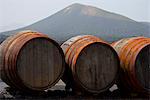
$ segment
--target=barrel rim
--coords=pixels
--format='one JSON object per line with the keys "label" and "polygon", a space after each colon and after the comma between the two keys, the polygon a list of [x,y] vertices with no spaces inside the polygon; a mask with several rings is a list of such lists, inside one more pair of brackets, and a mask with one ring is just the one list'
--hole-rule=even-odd
{"label": "barrel rim", "polygon": [[147,45],[146,43],[150,43],[147,41],[147,38],[144,38],[140,45],[140,48],[137,47],[138,45],[135,46],[134,49],[137,48],[136,53],[135,51],[133,55],[132,53],[132,61],[130,61],[128,67],[129,67],[127,72],[129,79],[129,86],[131,86],[132,90],[139,91],[143,91],[143,87],[141,85],[138,81],[135,75],[135,63],[137,56],[141,50],[141,49]]}
{"label": "barrel rim", "polygon": [[138,57],[141,53],[144,48],[145,50],[145,48],[150,46],[150,41],[149,43],[142,47],[137,53],[134,65],[135,65],[134,70],[135,75],[136,79],[136,80],[139,84],[141,88],[142,87],[144,91],[146,91],[150,92],[150,88],[148,89],[144,87],[146,86],[143,86],[143,85],[140,81],[136,74],[136,66],[137,68],[136,63],[138,59]]}
{"label": "barrel rim", "polygon": [[[76,84],[79,84],[79,86],[82,86],[84,90],[88,90],[86,91],[94,93],[99,93],[103,92],[107,90],[114,84],[115,84],[116,81],[118,77],[118,73],[120,72],[120,62],[119,57],[117,53],[113,48],[113,46],[112,48],[109,44],[102,42],[96,41],[98,42],[94,42],[89,44],[84,48],[82,49],[78,55],[79,56],[80,56],[82,51],[86,48],[96,43],[96,44],[100,44],[105,46],[109,48],[114,52],[114,56],[117,56],[114,58],[116,58],[118,62],[117,63],[118,66],[116,67],[117,69],[116,74],[113,81],[107,86],[99,90],[96,90],[96,91],[92,89],[90,89],[83,84],[79,79],[78,75],[76,74],[75,76],[73,75],[76,81],[80,82]],[[76,64],[78,63],[75,63],[74,67],[75,65],[74,69],[75,67],[75,74],[77,72],[76,67],[77,65]],[[78,57],[77,56],[76,62],[77,62],[78,61]]]}
{"label": "barrel rim", "polygon": [[[65,68],[64,65],[65,67],[64,61],[65,63],[64,56],[62,49],[58,46],[60,45],[52,39],[48,37],[47,38],[45,37],[36,37],[31,39],[21,46],[21,50],[20,48],[18,55],[17,53],[17,59],[19,55],[24,46],[25,45],[32,40],[40,38],[46,39],[51,42],[56,46],[60,53],[62,58],[62,65],[61,72],[59,76],[57,78],[52,84],[48,84],[48,86],[40,87],[41,88],[35,87],[29,86],[29,85],[24,83],[22,79],[21,79],[19,75],[18,75],[19,77],[22,82],[26,87],[30,89],[30,88],[37,91],[37,90],[41,91],[41,89],[44,90],[49,88],[53,86],[59,81],[62,76],[64,72]],[[17,69],[17,75],[18,73],[18,71]],[[16,62],[17,64],[17,61]]]}
{"label": "barrel rim", "polygon": [[[11,80],[13,79],[10,79],[14,77],[11,77],[10,72],[4,69],[7,69],[5,68],[6,66],[7,67],[9,71],[8,65],[7,66],[5,65],[6,63],[5,64],[6,55],[6,53],[8,57],[8,52],[9,54],[8,49],[9,47],[10,49],[10,47],[13,43],[13,41],[20,37],[25,33],[21,32],[20,32],[18,33],[17,33],[13,35],[11,35],[4,40],[1,44],[2,48],[3,47],[1,51],[5,54],[2,55],[3,59],[2,57],[3,62],[4,66],[3,64],[4,67],[3,67],[2,67],[5,73],[6,80],[2,80],[5,82],[7,82],[5,83],[11,86],[11,87],[18,88],[19,89],[18,85],[17,85],[12,81]],[[33,31],[32,33],[34,33]]]}
{"label": "barrel rim", "polygon": [[[16,53],[14,54],[18,54],[18,53],[21,49],[24,43],[25,45],[26,43],[27,42],[33,38],[42,37],[42,36],[45,37],[46,36],[47,38],[47,36],[43,34],[39,34],[35,32],[29,32],[23,33],[25,32],[21,32],[13,36],[17,36],[17,38],[13,40],[15,41],[16,39],[16,43],[19,43],[17,39],[21,39],[22,41],[22,38],[25,38],[25,40],[21,42],[24,42],[22,44],[18,44],[19,48],[15,46],[14,45],[13,48],[10,49],[14,50],[16,49],[14,47],[16,47],[17,48],[16,51],[11,51],[14,52]],[[25,92],[30,90],[35,92],[35,91],[27,87],[22,81],[18,74],[16,65],[17,63],[16,64],[17,60],[17,55],[12,55],[13,59],[12,61],[11,59],[11,65],[12,67],[10,68],[13,68],[13,72],[12,70],[13,75],[12,78],[14,79],[15,83],[19,84],[20,85],[16,87],[19,89],[25,91]],[[32,34],[35,33],[37,34]],[[19,34],[19,38],[18,36]],[[13,60],[13,64],[12,62]]]}
{"label": "barrel rim", "polygon": [[[55,45],[58,50],[61,57],[62,63],[61,70],[60,74],[53,84],[48,87],[44,88],[47,89],[50,87],[54,86],[59,80],[63,75],[65,68],[65,59],[64,54],[61,48],[60,48],[58,43],[54,40],[48,37],[48,35],[38,32],[34,31],[29,30],[31,31],[24,31],[16,32],[15,34],[11,35],[4,40],[1,44],[4,44],[5,40],[6,42],[7,43],[6,39],[7,40],[11,39],[11,41],[14,41],[15,40],[19,42],[19,40],[16,40],[23,36],[27,34],[27,36],[31,38],[32,39],[27,40],[25,43],[21,44],[21,49],[20,49],[16,52],[18,52],[17,56],[18,58],[19,53],[18,51],[21,51],[22,47],[27,43],[33,39],[39,38],[43,38],[48,40],[54,45]],[[19,80],[14,82],[17,83],[16,86],[14,85],[16,89],[23,90],[21,91],[28,92],[32,92],[30,93],[34,92],[38,92],[43,91],[43,90],[35,88],[35,89],[28,87],[28,85],[24,85],[24,83],[19,76],[17,70],[15,70],[15,73],[17,73],[17,77],[15,74],[15,78],[18,78],[15,80]],[[8,80],[4,80],[5,83],[12,87],[13,87],[13,84],[8,82],[6,81]],[[32,38],[32,34],[34,37],[35,38]],[[16,64],[17,60],[15,62]],[[3,56],[5,57],[4,54]],[[16,57],[15,60],[16,59],[17,59]],[[19,85],[20,84],[22,85]]]}
{"label": "barrel rim", "polygon": [[[122,83],[124,87],[125,86],[125,88],[129,88],[126,90],[131,90],[137,92],[142,92],[144,89],[144,92],[146,92],[143,87],[144,86],[140,85],[142,83],[138,82],[138,81],[136,77],[135,68],[137,67],[133,67],[131,66],[135,66],[136,62],[137,55],[138,55],[142,48],[143,48],[147,45],[150,44],[149,39],[150,41],[150,38],[144,37],[135,37],[133,38],[128,38],[131,40],[130,43],[127,44],[134,44],[132,43],[136,44],[133,42],[135,41],[139,40],[138,41],[141,46],[140,47],[136,47],[139,45],[137,44],[133,46],[135,47],[133,48],[136,48],[136,52],[133,54],[132,55],[132,62],[131,60],[128,64],[129,69],[128,67],[128,71],[124,71],[125,74],[126,72],[126,76],[131,78],[130,79],[130,80],[129,79],[127,80],[126,80],[127,82],[129,80],[128,86],[127,84],[127,86],[125,85],[128,83],[124,84],[123,80],[124,81],[123,79]],[[112,47],[116,48],[114,47],[116,46],[119,41],[120,43],[120,40],[115,43],[117,44],[113,43],[112,46]],[[124,49],[125,46],[124,45],[122,49]],[[117,52],[118,54],[122,54],[119,52],[119,53]],[[120,69],[124,70],[123,68]],[[123,40],[122,38],[121,40]],[[121,77],[120,78],[121,80]]]}
{"label": "barrel rim", "polygon": [[[133,60],[128,63],[128,68],[129,70],[130,71],[126,71],[124,67],[125,66],[127,66],[127,65],[124,65],[122,68],[122,64],[120,65],[121,69],[123,72],[124,73],[126,74],[124,78],[128,78],[126,77],[130,78],[130,80],[128,79],[125,81],[127,81],[125,85],[124,82],[123,82],[124,80],[122,80],[122,84],[127,88],[129,87],[129,91],[131,87],[133,90],[134,88],[132,87],[136,86],[140,87],[140,91],[142,87],[140,85],[137,81],[135,77],[135,69],[132,67],[130,66],[134,66],[135,62],[134,64],[137,55],[140,50],[146,45],[142,44],[141,45],[141,47],[137,49],[137,50],[133,56],[132,54],[132,58]],[[112,43],[111,46],[115,49],[119,56],[120,57],[121,57],[123,51],[121,51],[126,49],[124,48],[127,48],[129,44],[132,44],[133,46],[134,41],[136,41],[140,43],[141,43],[141,42],[140,41],[142,41],[142,43],[145,43],[147,44],[149,39],[149,38],[141,36],[136,37],[126,38],[125,38],[118,41]],[[124,44],[121,48],[122,50],[120,51],[116,50],[116,46],[122,41],[125,40],[128,42]],[[138,46],[134,45],[133,48],[137,47]],[[122,58],[120,58],[120,60],[121,61]],[[134,84],[136,83],[136,85],[132,85]],[[127,84],[129,85],[126,86],[126,84]],[[129,50],[128,54],[130,52]],[[136,89],[137,91],[137,88]]]}
{"label": "barrel rim", "polygon": [[[94,38],[102,42],[106,43],[106,42],[99,38],[93,35],[79,35],[75,36],[69,39],[63,43],[61,44],[61,48],[62,48],[65,55],[66,55],[69,49],[75,44],[81,40],[83,40],[85,38]],[[65,51],[64,48],[65,44],[71,43],[70,42],[72,43],[67,47],[69,48],[65,48]]]}

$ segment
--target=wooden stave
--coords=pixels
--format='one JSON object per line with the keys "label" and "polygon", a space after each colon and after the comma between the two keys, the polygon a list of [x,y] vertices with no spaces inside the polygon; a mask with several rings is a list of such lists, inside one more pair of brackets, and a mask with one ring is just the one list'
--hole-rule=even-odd
{"label": "wooden stave", "polygon": [[[150,38],[142,37],[134,37],[132,38],[128,38],[122,39],[116,42],[114,42],[110,45],[114,48],[118,54],[120,59],[121,65],[120,64],[123,74],[124,75],[120,77],[120,80],[122,80],[121,85],[120,89],[121,88],[123,88],[123,89],[128,91],[129,90],[133,91],[134,92],[143,93],[147,95],[148,94],[149,96],[149,90],[145,89],[138,80],[136,76],[135,69],[135,65],[137,57],[141,50],[147,46],[150,45]],[[120,50],[116,49],[118,44],[123,41],[127,41],[127,43],[126,43],[120,47]],[[129,53],[128,54],[126,49],[130,49],[131,48],[134,50],[128,50],[128,52],[131,52]],[[123,56],[126,60],[124,61],[122,60]],[[126,82],[122,82],[125,80],[126,80]],[[130,57],[129,54],[132,54]],[[129,58],[126,58],[127,56]],[[124,53],[126,52],[127,54]],[[128,63],[130,64],[125,64]],[[125,55],[126,57],[124,57]],[[118,84],[120,84],[119,82]]]}
{"label": "wooden stave", "polygon": [[[2,54],[1,52],[1,58],[2,60],[3,61],[3,58],[5,57],[3,57],[6,51],[5,49],[6,49],[10,46],[8,46],[13,40],[14,39],[23,34],[23,32],[21,33],[19,33],[15,35],[9,36],[11,37],[6,38],[6,40],[2,42],[1,46],[1,50]],[[3,62],[1,62],[1,66],[2,64],[1,69],[2,69],[1,73],[2,75],[1,76],[3,81],[4,81],[9,85],[15,88],[17,87],[15,84],[11,85],[10,83],[10,79],[6,76],[8,76],[5,71],[5,67],[2,67],[4,64],[3,63]],[[4,60],[4,61],[5,61],[6,60]],[[8,81],[9,81],[9,82],[8,83]]]}
{"label": "wooden stave", "polygon": [[[85,86],[86,90],[88,90],[88,92],[94,93],[98,94],[106,91],[115,83],[118,76],[119,70],[119,69],[118,67],[114,78],[112,82],[107,85],[107,86],[102,88],[102,89],[96,91],[92,89],[86,88]],[[118,59],[118,62],[117,63],[119,67],[119,59],[116,53],[116,59]],[[96,43],[100,44],[98,43],[100,42],[97,42],[87,45],[87,47]],[[102,45],[106,46],[111,47],[102,43],[101,45]],[[75,68],[74,73],[76,73],[77,72]],[[77,55],[80,56],[80,55],[81,54]],[[77,79],[79,78],[74,78]],[[81,51],[82,51],[82,50],[81,49]],[[115,52],[114,51],[114,53],[115,53]],[[77,60],[76,59],[76,61],[77,61]]]}
{"label": "wooden stave", "polygon": [[[13,65],[11,67],[13,71],[10,72],[14,72],[12,75],[13,78],[14,76],[14,81],[17,81],[14,83],[20,83],[20,86],[18,86],[22,88],[21,89],[29,91],[31,88],[27,88],[26,84],[25,86],[23,82],[22,84],[22,81],[18,81],[21,80],[21,79],[18,74],[15,73],[19,73],[15,70],[17,70],[16,66],[17,60],[17,56],[22,47],[29,41],[35,38],[40,38],[44,36],[41,35],[40,37],[40,33],[38,37],[38,34],[34,34],[35,36],[32,35],[31,38],[29,34],[29,38],[27,35],[27,40],[24,36],[23,38],[25,39],[19,39],[21,40],[25,40],[21,42],[23,43],[17,42],[18,44],[18,46],[15,42],[15,45],[17,45],[17,49],[13,48],[12,48],[14,51],[14,53],[12,52],[14,54],[16,54],[16,56],[14,55],[12,55],[12,61],[11,65]],[[34,90],[33,87],[32,90]],[[45,36],[44,38],[46,38]],[[21,48],[18,48],[19,47]]]}
{"label": "wooden stave", "polygon": [[[123,52],[120,50],[122,50],[126,47],[126,43],[131,41],[132,43],[133,39],[137,39],[135,40],[139,39],[143,39],[145,37],[135,37],[131,39],[131,38],[122,39],[116,42],[114,42],[110,45],[112,45],[113,48],[114,46],[114,48],[118,54],[119,57],[119,59],[122,53],[119,52]],[[123,69],[120,71],[122,71],[121,75],[125,76],[124,75],[127,76],[123,78],[127,81],[128,84],[130,84],[130,83],[128,79],[129,78],[130,78],[129,74],[128,73],[125,69],[124,66],[120,60],[121,65],[120,63],[121,66],[119,66]],[[126,83],[124,84],[125,83],[121,83],[128,88],[130,90],[131,87],[132,89],[132,86],[126,86]],[[120,79],[122,79],[121,77]],[[127,75],[125,75],[125,74],[126,74]]]}
{"label": "wooden stave", "polygon": [[[42,35],[44,37],[42,38],[47,38],[47,39],[55,44],[59,50],[62,57],[62,62],[63,64],[62,65],[64,66],[64,63],[63,63],[64,59],[63,51],[62,50],[57,43],[53,40],[47,37],[48,36],[37,32],[28,31],[30,32],[26,31],[28,32],[24,31],[26,32],[21,32],[16,35],[13,36],[16,38],[17,38],[25,33],[29,33],[30,35],[29,36],[32,34],[33,35],[37,35],[40,39]],[[18,84],[16,86],[14,86],[14,83],[13,86],[10,82],[10,85],[9,82],[6,82],[6,83],[15,88],[17,88],[21,90],[29,92],[30,91],[34,92],[41,91],[43,91],[43,87],[42,89],[37,89],[39,90],[36,89],[35,91],[32,89],[30,89],[23,85],[21,86],[22,85],[18,86]],[[63,68],[62,66],[62,71],[59,76],[58,79],[57,78],[53,84],[50,84],[52,85],[48,87],[50,87],[57,83],[62,75],[64,71],[64,67]],[[12,57],[12,58],[14,61],[10,61],[13,63],[11,64],[15,64],[13,62],[17,61],[16,60],[18,58],[14,57]],[[20,83],[18,82],[17,81],[19,80],[13,76],[14,80],[15,79],[17,83]],[[19,40],[18,40],[15,41],[19,41],[18,44],[19,46],[20,42]],[[13,35],[11,38],[12,40]],[[14,69],[12,70],[15,70],[15,66]],[[16,59],[14,60],[13,58],[14,58]],[[37,38],[36,36],[34,37]],[[32,36],[31,39],[33,38]],[[11,74],[13,75],[12,72]],[[22,38],[24,38],[23,36]]]}
{"label": "wooden stave", "polygon": [[[12,48],[14,50],[14,54],[16,54],[16,56],[15,55],[12,56],[12,61],[13,63],[11,64],[13,66],[11,67],[15,73],[13,74],[14,79],[17,79],[16,82],[17,82],[18,79],[20,79],[19,75],[18,75],[17,74],[15,75],[15,73],[18,73],[16,72],[17,68],[16,68],[16,63],[17,63],[17,56],[19,52],[22,49],[23,45],[25,45],[27,42],[30,41],[31,39],[34,39],[34,38],[41,38],[42,37],[42,35],[41,36],[40,35],[38,36],[38,34],[36,34],[36,35],[34,34],[35,36],[32,35],[32,37],[30,37],[30,34],[29,37],[27,37],[27,39],[25,37],[23,37],[24,39],[20,39],[20,40],[24,40],[24,41],[22,41],[22,43],[18,42],[18,46],[17,46],[17,49],[14,48]],[[23,88],[24,87],[25,88],[25,86],[23,86],[23,87],[21,86],[19,86]],[[17,45],[17,43],[14,44]],[[18,47],[20,47],[18,48]],[[17,49],[19,49],[17,50]],[[36,35],[37,35],[37,36]],[[46,37],[45,37],[46,38]],[[25,39],[25,40],[24,40]],[[15,77],[16,76],[16,77]]]}
{"label": "wooden stave", "polygon": [[[115,77],[114,81],[111,83],[110,83],[108,87],[103,89],[99,91],[90,90],[82,85],[82,86],[81,88],[81,84],[80,84],[76,82],[80,82],[80,81],[75,74],[76,72],[74,66],[75,68],[75,63],[74,61],[76,61],[75,58],[76,60],[79,54],[80,56],[80,53],[78,52],[78,53],[76,57],[70,59],[74,59],[75,60],[73,61],[72,60],[68,61],[68,59],[71,57],[67,57],[69,58],[65,60],[67,60],[66,62],[74,62],[74,63],[72,63],[70,67],[71,67],[73,76],[75,81],[75,83],[71,83],[76,85],[73,87],[80,89],[82,91],[90,92],[91,93],[95,93],[97,94],[105,91],[109,89],[115,82],[117,78],[117,76],[120,70],[119,69],[119,58],[117,54],[113,48],[107,43],[99,38],[96,37],[91,35],[83,35],[80,37],[81,36],[77,36],[78,40],[73,41],[75,42],[71,41],[73,43],[71,44],[70,45],[69,40],[75,40],[73,39],[72,38],[63,43],[61,46],[63,50],[65,55],[66,58],[68,51],[69,48],[70,49],[72,45],[73,47],[72,51],[75,51],[75,49],[78,51],[79,51],[81,52],[84,48],[91,45],[95,43],[101,43],[103,45],[107,46],[113,50],[117,58],[115,59],[118,59],[118,69],[116,74]],[[76,46],[81,43],[83,42],[83,45],[85,42],[85,45],[80,47],[80,49],[80,51],[79,48],[79,47]],[[68,48],[66,47],[63,48],[64,44],[68,46]],[[86,39],[90,39],[89,40],[91,39],[91,41],[86,41]],[[72,56],[76,56],[74,54],[76,54],[75,52]],[[65,50],[63,49],[67,49],[68,50]],[[83,39],[86,38],[85,40]],[[76,49],[78,48],[78,50]],[[66,77],[65,78],[66,80]]]}
{"label": "wooden stave", "polygon": [[[12,70],[12,68],[9,71],[6,69],[6,71],[4,72],[9,73],[7,74],[8,75],[8,78],[7,79],[12,80],[12,82],[10,84],[6,81],[5,82],[8,83],[12,87],[14,86],[16,88],[20,89],[20,90],[24,90],[24,89],[22,89],[22,87],[24,87],[24,86],[19,86],[19,83],[21,83],[21,81],[17,82],[18,84],[16,84],[16,82],[14,82],[16,79],[14,78],[14,75],[16,75],[15,71],[11,71]],[[16,42],[18,37],[22,37],[22,35],[30,35],[32,33],[29,31],[29,34],[28,34],[28,31],[27,34],[24,34],[24,32],[21,32],[18,34],[17,35],[14,35],[14,37],[15,39],[14,40],[16,40]],[[11,73],[11,72],[14,72],[14,74]],[[18,78],[17,81],[20,79]],[[34,34],[35,32],[33,32]],[[18,43],[20,43],[20,41]],[[11,76],[13,76],[12,78]],[[13,84],[11,84],[13,82]],[[9,48],[9,45],[8,48]],[[3,50],[6,51],[6,50]],[[26,32],[25,32],[26,33]],[[13,40],[13,39],[12,39]],[[7,41],[7,40],[6,40]],[[11,45],[11,44],[10,44]],[[12,49],[12,48],[11,48]],[[8,57],[9,58],[9,57]],[[5,61],[5,60],[4,60]],[[13,80],[12,79],[13,79]],[[20,84],[21,85],[21,84]],[[23,85],[23,84],[22,84]],[[21,88],[20,88],[21,87]]]}

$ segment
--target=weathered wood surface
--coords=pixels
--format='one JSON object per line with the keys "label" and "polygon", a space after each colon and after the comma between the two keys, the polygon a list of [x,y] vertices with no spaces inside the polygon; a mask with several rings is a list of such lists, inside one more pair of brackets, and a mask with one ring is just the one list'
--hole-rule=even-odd
{"label": "weathered wood surface", "polygon": [[120,86],[126,90],[129,90],[137,92],[141,92],[145,94],[149,94],[150,92],[150,68],[149,70],[150,64],[150,38],[140,37],[133,37],[135,38],[131,38],[123,39],[113,43],[112,45],[117,52],[119,56],[120,60],[120,61],[122,72],[120,76]]}
{"label": "weathered wood surface", "polygon": [[[94,36],[88,35],[82,35],[84,36],[80,36],[74,37],[70,39],[61,45],[65,55],[66,61],[71,70],[72,75],[73,77],[74,83],[70,82],[72,83],[67,82],[67,84],[73,84],[77,85],[77,88],[80,88],[92,93],[99,93],[103,91],[105,91],[112,86],[118,74],[119,63],[119,59],[116,52],[115,51],[112,47],[103,41],[98,38]],[[66,80],[70,81],[73,79],[69,79],[69,73],[65,76],[68,77]],[[67,74],[67,73],[68,72],[64,73]]]}
{"label": "weathered wood surface", "polygon": [[64,71],[64,62],[65,64],[64,58],[63,51],[55,41],[51,39],[46,35],[36,32],[26,31],[28,32],[21,32],[6,39],[1,45],[1,50],[0,55],[1,53],[0,61],[1,61],[0,65],[1,71],[1,76],[3,80],[4,81],[9,85],[15,88],[25,91],[43,91],[54,85],[58,82]]}
{"label": "weathered wood surface", "polygon": [[150,45],[149,45],[145,47],[144,47],[139,53],[136,59],[135,66],[135,73],[137,78],[141,84],[144,88],[149,90],[150,92]]}

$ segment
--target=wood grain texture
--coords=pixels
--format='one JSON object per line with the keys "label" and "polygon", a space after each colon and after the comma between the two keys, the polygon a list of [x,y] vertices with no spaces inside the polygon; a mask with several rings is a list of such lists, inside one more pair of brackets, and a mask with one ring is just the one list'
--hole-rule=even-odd
{"label": "wood grain texture", "polygon": [[[102,40],[94,36],[88,35],[84,35],[80,36],[77,36],[70,39],[63,43],[62,46],[61,46],[64,52],[65,56],[66,63],[67,63],[72,74],[74,82],[70,82],[70,83],[68,81],[73,79],[67,78],[69,79],[65,78],[67,80],[67,84],[74,84],[77,86],[73,86],[73,88],[75,87],[80,88],[88,92],[93,93],[99,93],[106,90],[110,87],[111,87],[115,80],[118,73],[119,63],[119,59],[116,52],[115,51],[111,46]],[[70,75],[70,72],[67,74]]]}
{"label": "wood grain texture", "polygon": [[140,51],[140,52],[137,57],[136,62],[135,68],[136,72],[136,76],[139,81],[143,87],[144,88],[149,90],[150,92],[150,45],[149,45],[145,47]]}
{"label": "wood grain texture", "polygon": [[1,58],[0,56],[1,64],[1,73],[3,81],[5,82],[12,87],[18,88],[18,89],[29,92],[30,90],[33,91],[44,91],[58,82],[64,71],[64,57],[62,49],[59,46],[56,42],[48,37],[48,36],[41,33],[29,31],[25,31],[14,35],[6,39],[1,45]]}
{"label": "wood grain texture", "polygon": [[25,45],[24,46],[21,50],[18,56],[17,63],[17,70],[21,79],[23,80],[24,84],[28,85],[32,88],[41,88],[46,87],[52,84],[56,81],[62,70],[62,68],[61,67],[63,62],[62,57],[59,52],[59,51],[55,45],[49,41],[45,40],[47,39],[42,39],[38,38],[40,39],[34,39],[30,41]]}
{"label": "wood grain texture", "polygon": [[[150,94],[149,83],[149,73],[150,73],[148,68],[149,66],[150,61],[149,60],[149,52],[150,38],[142,37],[134,37],[132,38],[122,39],[116,42],[112,43],[112,45],[117,52],[119,56],[120,60],[120,64],[122,71],[120,72],[122,72],[120,76],[120,83],[119,83],[122,89],[135,92],[139,92],[145,94]],[[144,48],[147,48],[145,51]]]}
{"label": "wood grain texture", "polygon": [[95,43],[86,47],[81,51],[76,63],[76,73],[78,78],[83,86],[88,89],[92,91],[92,90],[96,91],[100,91],[107,88],[109,86],[110,86],[116,77],[118,69],[118,59],[116,59],[116,57],[114,53],[110,48],[105,46],[105,45],[99,43]]}

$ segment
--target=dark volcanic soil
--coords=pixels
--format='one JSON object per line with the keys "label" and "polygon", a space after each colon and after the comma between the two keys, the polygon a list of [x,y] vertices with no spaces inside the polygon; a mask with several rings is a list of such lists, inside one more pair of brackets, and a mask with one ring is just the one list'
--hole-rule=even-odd
{"label": "dark volcanic soil", "polygon": [[61,81],[58,82],[55,86],[43,93],[38,95],[29,94],[25,94],[21,92],[10,88],[10,87],[0,80],[0,99],[5,99],[3,98],[12,99],[148,99],[150,100],[150,98],[148,97],[137,96],[136,94],[133,94],[129,96],[129,95],[126,94],[128,93],[121,93],[121,92],[117,87],[116,85],[115,85],[107,91],[98,95],[85,94],[79,93],[81,94],[77,94],[72,91],[65,91],[65,84]]}

